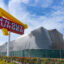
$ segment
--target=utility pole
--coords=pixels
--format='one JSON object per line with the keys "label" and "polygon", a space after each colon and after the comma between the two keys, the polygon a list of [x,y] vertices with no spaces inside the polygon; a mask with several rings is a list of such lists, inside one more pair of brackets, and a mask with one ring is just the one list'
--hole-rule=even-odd
{"label": "utility pole", "polygon": [[7,56],[9,56],[9,52],[10,46],[10,30],[9,32],[8,38],[7,47]]}

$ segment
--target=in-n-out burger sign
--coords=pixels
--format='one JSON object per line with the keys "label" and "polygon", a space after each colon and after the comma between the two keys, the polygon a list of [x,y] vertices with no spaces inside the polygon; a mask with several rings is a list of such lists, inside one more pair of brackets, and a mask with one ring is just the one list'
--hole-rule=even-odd
{"label": "in-n-out burger sign", "polygon": [[0,17],[0,29],[5,28],[9,31],[19,34],[24,34],[24,27],[20,25],[10,21],[4,18]]}

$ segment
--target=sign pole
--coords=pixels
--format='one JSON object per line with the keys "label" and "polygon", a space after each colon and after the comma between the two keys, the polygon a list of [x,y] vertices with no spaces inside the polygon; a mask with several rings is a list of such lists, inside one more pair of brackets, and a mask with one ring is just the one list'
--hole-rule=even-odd
{"label": "sign pole", "polygon": [[10,44],[10,30],[9,32],[8,38],[7,47],[7,56],[9,56],[9,52]]}

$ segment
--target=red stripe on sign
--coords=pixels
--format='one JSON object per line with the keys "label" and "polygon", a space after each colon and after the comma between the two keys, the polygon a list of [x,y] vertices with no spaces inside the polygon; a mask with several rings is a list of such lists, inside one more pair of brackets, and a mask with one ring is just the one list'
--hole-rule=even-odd
{"label": "red stripe on sign", "polygon": [[14,33],[20,34],[24,34],[24,27],[18,24],[14,23],[13,22],[6,19],[2,17],[0,17],[0,29],[5,28],[9,31],[10,31]]}

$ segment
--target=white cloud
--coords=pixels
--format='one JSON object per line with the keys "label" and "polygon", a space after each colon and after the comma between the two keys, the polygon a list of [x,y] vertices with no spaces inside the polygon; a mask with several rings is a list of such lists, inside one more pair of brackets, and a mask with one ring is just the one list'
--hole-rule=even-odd
{"label": "white cloud", "polygon": [[27,11],[26,13],[25,6],[21,5],[21,2],[19,2],[15,1],[17,0],[13,1],[14,0],[10,1],[8,6],[9,10],[10,13],[15,17],[21,20],[25,18],[27,18],[25,17],[29,15],[29,14]]}
{"label": "white cloud", "polygon": [[22,0],[23,3],[28,4],[29,2],[29,0]]}
{"label": "white cloud", "polygon": [[[47,17],[47,16],[40,16],[38,17],[36,15],[32,15],[30,13],[26,11],[26,9],[25,6],[22,3],[29,5],[29,6],[37,6],[38,7],[38,5],[39,5],[39,7],[47,8],[48,7],[51,6],[52,3],[53,2],[53,0],[35,0],[35,2],[34,3],[30,3],[30,0],[11,0],[9,1],[8,8],[6,7],[6,5],[4,4],[3,0],[0,0],[0,7],[4,8],[6,10],[8,9],[9,13],[11,13],[13,16],[22,21],[23,23],[28,24],[28,29],[27,30],[25,30],[25,33],[27,33],[40,26],[43,26],[44,28],[46,28],[46,29],[53,29],[53,28],[56,28],[57,29],[60,30],[64,28],[64,23],[60,23],[63,22],[64,19],[64,11],[63,8],[61,6],[56,8],[56,7],[53,7],[54,9],[56,9],[56,12],[53,13],[51,14]],[[0,41],[2,42],[3,41],[4,42],[4,41],[7,41],[7,37],[6,37],[2,35],[2,32],[0,31],[0,36],[1,36]],[[20,35],[12,34],[11,39],[13,39],[13,37],[15,37],[14,39],[18,36]],[[46,3],[44,4],[44,3]],[[40,5],[39,5],[40,4]]]}
{"label": "white cloud", "polygon": [[[52,4],[53,0],[40,0],[42,1],[38,0],[35,0],[35,3],[30,4],[30,2],[29,0],[14,0],[13,2],[13,0],[9,2],[9,10],[11,14],[12,14],[19,19],[23,21],[22,22],[26,23],[27,25],[28,23],[28,27],[29,27],[27,31],[26,29],[26,32],[30,31],[37,27],[37,26],[41,26],[41,25],[48,29],[50,29],[57,28],[58,30],[62,28],[63,28],[63,24],[61,23],[60,22],[64,20],[64,16],[61,14],[64,14],[64,11],[63,13],[60,9],[60,11],[57,9],[58,10],[50,15],[48,16],[50,17],[42,16],[37,17],[39,18],[33,18],[31,14],[30,16],[30,13],[26,11],[25,6],[21,5],[21,2],[25,3],[27,1],[27,3],[29,3],[28,5],[32,5],[31,6],[35,4],[37,7],[38,5],[37,4],[42,4],[40,5],[44,8],[48,7]],[[60,8],[63,10],[61,6]],[[35,15],[33,16],[35,17]],[[43,3],[41,3],[41,2],[42,2]],[[56,8],[55,7],[55,9],[56,9]]]}
{"label": "white cloud", "polygon": [[50,6],[51,6],[51,5],[53,2],[53,0],[10,0],[10,2],[18,3],[22,3],[27,4],[30,6],[36,6],[46,8]]}
{"label": "white cloud", "polygon": [[4,36],[2,32],[2,30],[0,30],[0,45],[1,45],[7,41],[8,43],[8,36]]}
{"label": "white cloud", "polygon": [[47,8],[47,7],[51,6],[51,5],[53,2],[53,0],[35,0],[36,4],[42,6],[43,8]]}
{"label": "white cloud", "polygon": [[[32,17],[32,15],[30,15],[30,13],[26,11],[25,6],[21,5],[23,3],[30,5],[30,6],[34,6],[35,5],[35,6],[38,6],[38,4],[42,4],[40,6],[42,6],[43,8],[45,8],[49,6],[52,4],[53,0],[42,0],[40,1],[40,0],[35,0],[35,2],[31,4],[30,2],[30,0],[11,0],[9,1],[9,5],[8,6],[9,11],[11,14],[23,22],[22,22],[25,23],[29,25],[28,27],[29,27],[28,30],[25,31],[30,31],[37,27],[37,26],[41,26],[41,25],[47,28],[47,29],[57,28],[57,29],[60,29],[62,27],[62,24],[59,23],[60,22],[63,21],[63,18],[64,16],[60,16],[60,15],[62,15],[64,12],[58,11],[53,13],[53,14],[50,15],[50,18],[48,18],[46,16],[42,16],[37,18],[31,18]],[[60,7],[62,9],[62,7]],[[29,3],[29,4],[28,3]],[[57,9],[58,10],[58,9]],[[59,16],[58,16],[59,15]],[[50,27],[51,26],[51,27]]]}
{"label": "white cloud", "polygon": [[4,2],[4,0],[0,0],[0,7],[8,11],[6,6]]}
{"label": "white cloud", "polygon": [[29,3],[29,0],[11,0],[9,1],[20,3],[25,3],[25,4]]}

